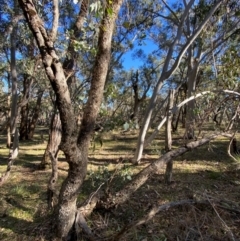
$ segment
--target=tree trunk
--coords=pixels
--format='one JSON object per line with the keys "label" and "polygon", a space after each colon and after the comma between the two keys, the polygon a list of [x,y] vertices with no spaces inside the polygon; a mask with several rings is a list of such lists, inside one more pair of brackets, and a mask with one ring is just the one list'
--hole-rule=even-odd
{"label": "tree trunk", "polygon": [[11,144],[11,129],[10,125],[11,113],[11,77],[9,73],[8,74],[8,93],[7,102],[8,106],[7,115],[7,142],[6,144],[7,148],[10,148]]}
{"label": "tree trunk", "polygon": [[172,125],[173,132],[176,132],[178,130],[178,126],[181,114],[182,110],[182,108],[180,108],[178,112],[175,124],[175,126],[173,122]]}
{"label": "tree trunk", "polygon": [[226,111],[226,107],[224,107],[221,113],[219,122],[219,126],[220,128],[223,122],[223,119]]}
{"label": "tree trunk", "polygon": [[[169,101],[167,110],[168,112],[166,123],[166,131],[165,148],[166,152],[169,152],[172,148],[172,137],[171,133],[172,119],[172,114],[171,109],[173,108],[174,94],[174,90],[170,90],[169,95]],[[173,162],[171,159],[166,165],[165,178],[165,182],[166,184],[170,184],[171,182],[172,176]]]}
{"label": "tree trunk", "polygon": [[51,124],[49,132],[49,137],[47,146],[43,157],[40,165],[40,169],[45,169],[48,164],[49,166],[52,161],[52,156],[57,162],[57,156],[59,148],[59,146],[61,142],[62,133],[61,132],[61,122],[59,114],[54,113],[52,117]]}
{"label": "tree trunk", "polygon": [[[198,58],[200,57],[201,51],[202,50],[199,50],[198,57],[197,59],[192,60],[192,56],[190,53],[189,60],[188,77],[187,76],[188,81],[187,98],[188,98],[195,94],[196,88],[196,83],[199,66],[199,63]],[[194,139],[195,135],[194,131],[195,123],[195,101],[194,99],[187,103],[186,127],[186,135],[187,139]]]}
{"label": "tree trunk", "polygon": [[19,129],[19,139],[22,140],[27,140],[28,138],[28,104],[26,105],[21,108],[21,113],[20,111],[21,117],[21,121]]}
{"label": "tree trunk", "polygon": [[10,146],[8,164],[6,172],[4,173],[0,179],[0,185],[2,185],[8,178],[10,174],[11,168],[14,162],[18,155],[19,147],[18,136],[17,121],[18,117],[17,104],[18,97],[17,90],[17,80],[16,59],[16,43],[17,27],[18,26],[14,25],[10,37],[11,47],[10,52],[11,56],[10,71],[11,69],[12,90],[12,100],[11,105],[10,122],[10,126],[11,142]]}
{"label": "tree trunk", "polygon": [[[91,85],[85,110],[84,111],[82,123],[79,135],[77,138],[77,127],[75,117],[68,87],[62,65],[59,61],[59,59],[53,46],[54,40],[47,33],[41,20],[38,15],[32,0],[27,1],[19,0],[20,5],[25,15],[26,19],[39,47],[46,72],[56,96],[56,103],[59,110],[62,127],[62,138],[60,148],[64,153],[69,166],[68,176],[64,181],[61,188],[59,196],[59,201],[56,209],[57,227],[57,236],[62,239],[66,240],[74,223],[77,209],[76,202],[79,191],[86,174],[88,158],[88,150],[91,136],[94,130],[95,121],[101,104],[104,86],[108,69],[111,52],[111,42],[116,19],[123,0],[111,1],[105,10],[103,18],[99,30],[98,49],[94,67],[93,66]],[[109,16],[108,7],[112,9],[113,13]]]}
{"label": "tree trunk", "polygon": [[[20,115],[21,113],[21,119],[19,131],[19,139],[22,140],[27,140],[28,138],[28,102],[21,107]],[[29,97],[29,85],[31,84],[27,76],[24,76],[23,87],[23,94],[26,99],[30,98]]]}
{"label": "tree trunk", "polygon": [[34,135],[34,133],[36,126],[37,122],[40,112],[41,108],[41,104],[42,98],[44,91],[40,90],[38,94],[37,101],[36,100],[36,105],[33,111],[33,115],[31,120],[29,124],[29,126],[28,139],[32,139]]}
{"label": "tree trunk", "polygon": [[133,91],[134,93],[134,101],[133,112],[130,117],[131,120],[137,120],[137,122],[139,121],[138,114],[140,105],[143,103],[147,96],[147,93],[150,88],[150,82],[149,80],[148,84],[143,91],[142,95],[140,98],[139,89],[139,74],[137,70],[136,73],[136,74],[131,77]]}
{"label": "tree trunk", "polygon": [[[179,42],[181,37],[183,33],[183,26],[185,18],[189,13],[189,10],[194,2],[195,1],[191,1],[187,4],[181,19],[181,23],[178,27],[177,33],[174,39],[169,47],[166,58],[164,62],[161,75],[153,91],[153,93],[148,106],[146,110],[144,118],[142,127],[139,134],[137,146],[134,157],[133,163],[139,163],[141,159],[144,146],[145,139],[149,126],[150,121],[152,116],[153,110],[156,104],[158,94],[163,85],[165,80],[169,78],[177,69],[181,61],[183,56],[188,49],[199,35],[205,26],[212,15],[221,4],[222,1],[217,1],[208,13],[198,28],[194,32],[191,37],[189,37],[187,41],[182,48],[174,62],[172,63],[175,45]],[[171,67],[169,66],[171,62]]]}
{"label": "tree trunk", "polygon": [[11,113],[10,126],[11,130],[12,142],[14,138],[16,132],[18,115],[17,106],[18,95],[17,90],[17,79],[16,60],[16,42],[15,44],[16,38],[17,30],[16,26],[14,26],[12,31],[11,38],[11,68],[12,86],[12,94]]}
{"label": "tree trunk", "polygon": [[173,106],[174,96],[174,90],[170,90],[169,95],[169,100],[167,108],[167,117],[166,122],[165,139],[165,148],[166,152],[170,151],[172,147],[172,139],[171,130],[172,114],[173,116],[171,109],[172,111]]}
{"label": "tree trunk", "polygon": [[[61,132],[61,122],[59,114],[55,113],[52,118],[51,124],[51,128],[49,136],[49,141],[46,149],[45,152],[42,163],[42,168],[45,168],[49,161],[51,161],[52,167],[52,174],[49,180],[47,193],[48,195],[47,200],[48,198],[48,206],[49,208],[54,207],[54,201],[53,199],[56,194],[55,190],[58,177],[58,157],[59,147],[61,140],[62,133]],[[50,158],[47,161],[46,158]]]}

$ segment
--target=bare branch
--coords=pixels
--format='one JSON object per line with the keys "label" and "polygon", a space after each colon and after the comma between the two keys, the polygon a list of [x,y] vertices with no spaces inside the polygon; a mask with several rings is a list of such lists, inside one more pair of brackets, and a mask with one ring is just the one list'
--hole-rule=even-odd
{"label": "bare branch", "polygon": [[167,1],[163,0],[162,1],[166,7],[171,13],[175,18],[178,23],[180,23],[180,21],[176,14],[175,13],[171,8],[166,2]]}
{"label": "bare branch", "polygon": [[168,77],[175,72],[178,67],[180,63],[182,58],[186,51],[189,47],[199,35],[206,25],[210,18],[217,9],[218,9],[222,2],[222,0],[220,0],[216,2],[216,3],[209,12],[206,16],[202,23],[201,24],[197,29],[193,35],[191,36],[187,42],[184,47],[179,54],[176,60],[171,68],[167,73],[167,77]]}
{"label": "bare branch", "polygon": [[54,42],[56,39],[58,30],[59,18],[59,1],[57,0],[53,0],[53,24],[51,34],[51,40]]}
{"label": "bare branch", "polygon": [[220,220],[223,226],[223,227],[228,234],[229,238],[233,241],[237,241],[236,240],[231,230],[224,221],[219,214],[216,209],[215,206],[211,201],[207,195],[208,194],[203,195],[207,197],[207,199],[211,205],[216,214]]}
{"label": "bare branch", "polygon": [[235,157],[231,154],[231,148],[233,140],[237,132],[238,131],[235,131],[231,138],[228,146],[228,150],[227,151],[229,156],[236,162],[238,162]]}
{"label": "bare branch", "polygon": [[[231,94],[240,96],[240,93],[238,92],[233,91],[229,90],[221,90],[219,91],[205,91],[197,94],[186,99],[182,102],[176,106],[171,110],[170,110],[172,114],[176,113],[180,108],[192,100],[193,100],[208,94],[217,92],[217,93],[221,92]],[[166,116],[165,116],[160,123],[155,129],[154,131],[145,142],[144,145],[144,147],[147,147],[156,136],[157,135],[159,131],[166,121]]]}
{"label": "bare branch", "polygon": [[149,221],[158,213],[162,211],[169,210],[167,209],[173,208],[178,206],[195,204],[202,203],[208,203],[205,201],[197,201],[189,199],[187,200],[182,200],[174,202],[170,202],[160,206],[157,206],[151,209],[144,217],[137,220],[122,228],[122,230],[112,239],[110,240],[117,241],[121,237],[128,231],[133,228],[135,228]]}
{"label": "bare branch", "polygon": [[[81,29],[83,25],[85,18],[87,15],[88,8],[89,2],[89,0],[82,0],[81,7],[79,14],[77,18],[77,20],[75,24],[76,27],[78,31],[81,31]],[[75,34],[76,36],[76,31]]]}

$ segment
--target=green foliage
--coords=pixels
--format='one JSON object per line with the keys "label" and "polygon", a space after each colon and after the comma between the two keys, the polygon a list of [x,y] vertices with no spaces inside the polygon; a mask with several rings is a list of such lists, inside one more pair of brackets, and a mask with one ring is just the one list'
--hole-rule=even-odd
{"label": "green foliage", "polygon": [[103,15],[103,7],[101,1],[96,1],[92,3],[91,3],[89,7],[90,13],[96,14],[94,15],[98,18],[101,18]]}
{"label": "green foliage", "polygon": [[123,180],[124,181],[128,180],[129,181],[133,180],[132,179],[133,174],[132,169],[132,168],[127,165],[123,165],[122,169],[120,171],[119,175]]}
{"label": "green foliage", "polygon": [[102,184],[107,182],[111,175],[111,174],[108,169],[107,165],[103,165],[105,166],[99,166],[98,169],[93,171],[93,170],[88,171],[88,177],[90,181],[91,179],[91,183],[93,187],[98,187]]}
{"label": "green foliage", "polygon": [[132,121],[130,120],[129,122],[125,122],[123,126],[124,131],[129,131],[130,130],[137,129],[138,131],[139,127],[139,124],[134,121]]}

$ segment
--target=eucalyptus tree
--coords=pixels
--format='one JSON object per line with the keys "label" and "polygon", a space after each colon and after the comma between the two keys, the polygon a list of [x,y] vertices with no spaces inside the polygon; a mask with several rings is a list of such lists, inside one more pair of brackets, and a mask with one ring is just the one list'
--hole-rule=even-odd
{"label": "eucalyptus tree", "polygon": [[18,34],[18,29],[19,11],[18,6],[16,1],[14,1],[10,4],[12,8],[7,7],[8,12],[6,12],[6,18],[9,20],[8,25],[5,25],[6,29],[5,35],[9,40],[7,48],[9,48],[9,52],[6,50],[6,59],[9,60],[9,90],[11,81],[11,103],[9,98],[9,103],[11,106],[9,111],[8,128],[8,140],[7,144],[10,149],[7,169],[0,179],[0,184],[1,186],[9,176],[13,162],[17,158],[19,146],[18,145],[18,131],[17,127],[18,111],[17,105],[18,99],[18,84],[17,61],[17,41],[16,41]]}
{"label": "eucalyptus tree", "polygon": [[197,5],[194,0],[187,3],[184,1],[182,5],[177,5],[177,13],[175,13],[171,7],[164,2],[165,8],[170,14],[166,15],[158,14],[159,18],[163,18],[166,20],[170,19],[171,25],[176,31],[169,31],[169,25],[166,25],[168,31],[164,31],[164,35],[155,36],[159,41],[163,36],[165,39],[165,49],[163,49],[163,53],[166,55],[164,63],[162,68],[160,77],[155,87],[144,118],[144,121],[138,140],[137,148],[135,153],[134,162],[137,163],[140,161],[142,153],[144,146],[145,138],[156,102],[158,93],[161,89],[166,80],[176,71],[179,66],[181,62],[183,57],[207,25],[213,14],[218,10],[221,5],[223,8],[227,6],[224,1],[217,1],[210,5],[208,11],[204,12],[202,19],[195,27],[193,32],[189,35],[185,35],[186,30],[185,25],[188,17],[192,11]]}
{"label": "eucalyptus tree", "polygon": [[79,134],[77,132],[73,107],[71,101],[69,88],[66,81],[63,65],[54,46],[57,33],[59,15],[58,6],[58,1],[53,1],[53,20],[52,27],[50,31],[46,29],[43,22],[38,13],[36,6],[33,1],[26,1],[18,0],[23,12],[26,20],[37,43],[42,59],[45,70],[56,96],[56,104],[58,108],[62,125],[62,138],[60,148],[63,152],[69,165],[68,175],[62,185],[59,197],[59,201],[56,209],[57,221],[58,237],[66,239],[74,223],[76,216],[76,202],[78,193],[86,174],[88,157],[88,151],[90,138],[93,131],[95,122],[100,106],[111,53],[111,46],[112,36],[116,20],[122,1],[118,0],[112,1],[107,1],[103,7],[101,23],[99,24],[98,47],[92,71],[91,84],[81,126]]}
{"label": "eucalyptus tree", "polygon": [[[216,61],[222,54],[222,50],[228,47],[229,43],[229,39],[239,28],[239,19],[236,11],[239,7],[234,1],[228,3],[225,7],[219,8],[213,16],[209,21],[204,30],[190,47],[187,52],[187,61],[188,65],[187,76],[187,81],[188,85],[187,96],[188,97],[195,94],[197,85],[199,84],[205,72],[206,60],[209,64],[216,71]],[[193,16],[189,15],[189,18],[187,18],[187,35],[191,35],[191,32],[193,32],[197,23],[202,21],[204,14],[209,11],[211,4],[206,1],[200,1],[198,6],[193,9]],[[195,100],[188,103],[187,113],[186,128],[186,136],[189,138],[194,138],[195,114]],[[215,73],[215,78],[217,78],[217,71]],[[231,11],[227,10],[227,14],[225,9],[231,9]]]}
{"label": "eucalyptus tree", "polygon": [[[161,13],[165,10],[171,14],[170,18],[173,22],[173,29],[177,29],[177,32],[168,30],[168,39],[165,48],[161,54],[166,56],[158,81],[154,87],[153,94],[146,112],[144,123],[144,127],[139,139],[144,142],[145,135],[160,91],[164,83],[175,71],[178,67],[184,54],[198,36],[212,15],[223,1],[218,1],[214,4],[193,33],[188,39],[181,37],[185,34],[183,26],[191,8],[196,5],[193,0],[188,3],[183,11],[178,11],[176,15],[163,0],[161,5],[157,2],[141,1],[142,13],[136,6],[137,1],[130,1],[132,13],[137,8],[142,15],[142,24],[139,32],[132,26],[135,26],[134,18],[122,20],[117,16],[127,16],[120,9],[122,0],[94,1],[89,3],[90,10],[86,10],[85,1],[76,4],[70,1],[35,2],[31,0],[19,0],[26,21],[38,46],[44,70],[55,94],[55,103],[61,120],[62,136],[60,144],[51,158],[55,161],[58,150],[62,150],[69,165],[68,175],[62,184],[55,211],[57,230],[57,236],[61,239],[67,239],[72,229],[79,230],[79,226],[87,233],[90,238],[97,240],[87,227],[83,214],[89,212],[90,208],[77,210],[77,197],[85,177],[87,168],[89,143],[93,132],[97,116],[100,109],[104,90],[113,93],[110,89],[111,85],[105,86],[107,78],[111,79],[114,74],[114,70],[110,65],[111,57],[116,63],[116,68],[120,68],[121,53],[130,48],[132,41],[126,40],[122,46],[112,44],[112,37],[115,30],[116,36],[118,31],[122,30],[123,36],[133,36],[133,41],[135,34],[131,35],[133,30],[140,34],[143,42],[145,37],[144,33],[145,26],[149,27],[148,21],[155,27],[151,34],[153,38],[156,30],[160,27],[159,18],[164,17]],[[147,180],[150,175],[173,157],[183,153],[214,138],[215,136],[189,144],[185,147],[170,152],[160,160],[147,168],[122,190],[121,190],[106,201],[98,204],[107,207],[112,207],[122,203]],[[73,99],[78,95],[84,95],[83,117],[80,128],[76,125],[75,110],[80,101]],[[49,190],[54,192],[53,184],[57,178],[56,165],[50,182]],[[148,81],[147,77],[156,78],[156,73],[152,77],[148,70],[143,70],[142,75]],[[95,196],[87,201],[89,205],[95,200]],[[76,93],[73,87],[75,82],[79,84],[76,89]],[[114,48],[119,48],[117,54],[113,54]],[[84,20],[82,24],[77,25],[79,19]],[[115,37],[113,42],[117,44],[119,38]],[[71,14],[66,11],[69,7]],[[153,19],[145,16],[154,16]]]}

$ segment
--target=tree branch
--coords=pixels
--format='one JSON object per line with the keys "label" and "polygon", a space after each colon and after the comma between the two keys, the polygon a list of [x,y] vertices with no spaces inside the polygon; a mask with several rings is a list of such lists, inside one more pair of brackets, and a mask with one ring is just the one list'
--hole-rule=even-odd
{"label": "tree branch", "polygon": [[59,18],[59,1],[57,0],[53,0],[53,24],[51,33],[50,37],[53,43],[56,39],[58,30]]}

